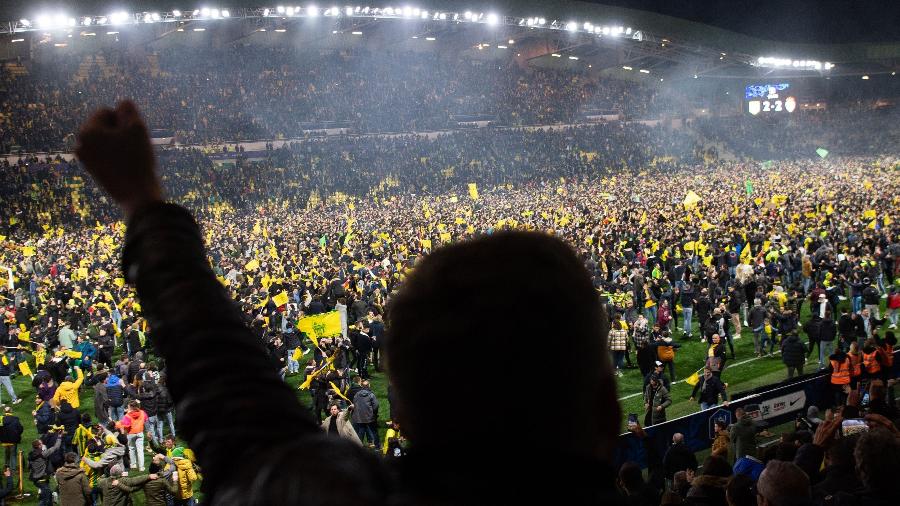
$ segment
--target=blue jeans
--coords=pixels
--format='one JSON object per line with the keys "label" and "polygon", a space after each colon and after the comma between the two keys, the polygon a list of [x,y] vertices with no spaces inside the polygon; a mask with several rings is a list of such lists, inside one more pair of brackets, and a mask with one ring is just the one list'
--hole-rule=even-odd
{"label": "blue jeans", "polygon": [[624,363],[625,351],[612,351],[612,356],[613,364],[616,369],[620,369],[624,368]]}
{"label": "blue jeans", "polygon": [[124,415],[124,406],[119,406],[117,407],[108,407],[109,418],[113,421],[119,421]]}
{"label": "blue jeans", "polygon": [[700,404],[701,410],[704,410],[714,407],[718,405],[716,403],[710,404],[705,402],[701,402]]}
{"label": "blue jeans", "polygon": [[151,440],[157,443],[161,443],[163,435],[162,434],[163,423],[156,414],[148,417],[148,421],[147,421],[150,433]]}
{"label": "blue jeans", "polygon": [[853,296],[851,300],[852,304],[852,311],[853,313],[857,313],[861,310],[862,306],[862,299],[861,295],[856,295],[858,296]]}
{"label": "blue jeans", "polygon": [[[13,389],[11,381],[10,376],[0,376],[0,383],[6,390],[9,394],[13,402],[17,401],[18,399]],[[0,402],[2,402],[2,393],[0,393]]]}
{"label": "blue jeans", "polygon": [[692,315],[693,307],[683,307],[683,329],[685,334],[691,334],[692,330]]}
{"label": "blue jeans", "polygon": [[293,359],[293,355],[296,348],[287,350],[287,371],[290,375],[299,371],[299,362]]}
{"label": "blue jeans", "polygon": [[645,309],[645,315],[650,323],[650,327],[656,322],[658,310],[658,305],[654,305]]}
{"label": "blue jeans", "polygon": [[834,341],[819,341],[819,368],[823,369],[829,366],[829,356],[834,353]]}
{"label": "blue jeans", "polygon": [[38,506],[53,506],[53,502],[52,493],[49,482],[49,478],[43,478],[38,480],[32,479],[33,483],[39,491],[38,500],[39,498]]}
{"label": "blue jeans", "polygon": [[9,466],[12,471],[14,472],[18,469],[17,464],[18,464],[17,460],[17,444],[13,444],[9,445],[4,445],[4,449],[5,465]]}
{"label": "blue jeans", "polygon": [[377,433],[371,423],[358,423],[354,422],[353,426],[361,442],[365,442],[367,437],[369,443],[374,444],[377,448],[379,445]]}

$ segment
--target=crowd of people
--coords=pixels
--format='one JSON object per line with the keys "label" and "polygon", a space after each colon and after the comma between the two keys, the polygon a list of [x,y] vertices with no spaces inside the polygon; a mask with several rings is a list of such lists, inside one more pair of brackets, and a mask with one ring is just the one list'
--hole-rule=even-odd
{"label": "crowd of people", "polygon": [[[240,310],[240,323],[267,352],[265,367],[295,385],[321,432],[386,457],[406,457],[409,446],[392,388],[379,400],[370,381],[385,366],[382,355],[398,293],[436,250],[513,231],[540,231],[564,241],[575,253],[609,319],[608,351],[614,374],[624,377],[633,359],[643,380],[644,417],[631,430],[666,423],[680,347],[702,347],[691,399],[703,410],[729,403],[728,362],[739,359],[733,341],[749,328],[755,355],[783,361],[788,378],[806,373],[807,358],[817,351],[817,369],[830,372],[833,400],[822,420],[814,410],[776,446],[758,452],[753,422],[738,409],[734,427],[719,426],[712,456],[700,467],[678,437],[666,458],[652,463],[648,481],[631,462],[619,469],[618,492],[631,504],[751,504],[757,492],[764,504],[851,504],[861,500],[892,505],[898,496],[883,468],[896,469],[895,455],[875,454],[898,445],[893,392],[893,350],[900,307],[900,242],[896,223],[900,182],[891,119],[855,111],[841,118],[808,116],[761,133],[741,120],[699,120],[696,130],[754,159],[721,160],[684,130],[619,121],[579,127],[474,129],[437,135],[353,136],[299,141],[260,152],[237,151],[227,164],[218,163],[207,149],[163,149],[157,153],[162,193],[194,213],[206,249],[199,248],[221,289]],[[125,242],[149,241],[120,222],[119,208],[76,162],[26,156],[15,163],[0,161],[0,267],[4,325],[0,325],[0,392],[10,396],[0,432],[8,467],[5,492],[10,494],[18,444],[26,447],[27,476],[46,505],[56,490],[62,504],[124,504],[141,488],[149,504],[191,504],[203,470],[184,440],[175,401],[185,396],[186,377],[202,356],[172,358],[171,328],[152,318],[166,302],[145,311],[135,289]],[[567,122],[586,109],[615,110],[640,118],[653,109],[654,92],[561,72],[528,70],[493,62],[446,62],[422,55],[362,55],[298,65],[293,50],[244,47],[224,57],[162,58],[158,76],[142,65],[118,62],[123,71],[72,82],[75,64],[38,67],[9,87],[0,107],[0,145],[37,149],[64,147],[91,109],[124,96],[138,96],[151,127],[171,129],[184,142],[297,136],[309,123],[349,123],[362,132],[447,128],[455,115],[489,115],[511,125]],[[872,429],[863,436],[834,438],[842,421],[865,416]],[[519,300],[513,291],[501,305],[546,306],[561,293],[546,292],[543,300]],[[38,437],[23,443],[24,425],[19,405],[27,403]],[[451,305],[461,314],[483,307],[464,292]],[[821,157],[804,150],[824,137],[833,154]],[[198,388],[212,388],[210,377],[193,378]],[[145,290],[166,291],[145,278]],[[188,421],[188,438],[202,431]]]}
{"label": "crowd of people", "polygon": [[100,105],[133,96],[144,108],[150,128],[172,133],[178,142],[191,144],[219,141],[304,137],[304,130],[343,127],[355,132],[410,132],[457,128],[460,122],[480,119],[511,126],[571,122],[590,111],[646,118],[656,89],[611,79],[599,80],[583,73],[523,67],[513,60],[467,59],[424,53],[357,52],[314,55],[302,50],[247,45],[222,51],[206,50],[160,54],[156,64],[107,53],[103,72],[89,56],[89,70],[79,69],[80,60],[49,54],[31,63],[27,76],[0,75],[1,153],[11,150],[42,151],[70,148],[80,118]]}

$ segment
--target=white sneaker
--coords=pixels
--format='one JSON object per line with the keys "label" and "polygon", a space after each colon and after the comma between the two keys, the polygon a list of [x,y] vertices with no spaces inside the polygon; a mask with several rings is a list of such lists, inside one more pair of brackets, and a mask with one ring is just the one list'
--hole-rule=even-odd
{"label": "white sneaker", "polygon": [[745,320],[743,323],[744,327],[749,327],[749,323]]}
{"label": "white sneaker", "polygon": [[736,340],[741,339],[741,335],[738,334],[738,335],[733,336],[733,340]]}

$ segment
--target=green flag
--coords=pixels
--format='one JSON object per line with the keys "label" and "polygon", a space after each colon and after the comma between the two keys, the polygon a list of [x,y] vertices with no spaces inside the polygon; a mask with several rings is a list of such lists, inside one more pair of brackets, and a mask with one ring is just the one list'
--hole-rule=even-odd
{"label": "green flag", "polygon": [[828,149],[822,148],[821,147],[816,149],[816,153],[822,158],[826,158],[829,153]]}
{"label": "green flag", "polygon": [[326,236],[324,235],[320,237],[319,242],[319,246],[324,248],[325,247],[327,243]]}
{"label": "green flag", "polygon": [[745,188],[746,194],[748,197],[752,195],[753,191],[753,186],[752,182],[748,179],[746,180],[745,181]]}

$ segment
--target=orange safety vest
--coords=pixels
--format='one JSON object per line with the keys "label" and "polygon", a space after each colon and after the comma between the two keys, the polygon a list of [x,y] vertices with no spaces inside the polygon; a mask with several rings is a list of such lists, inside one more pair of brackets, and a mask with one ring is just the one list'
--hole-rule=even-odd
{"label": "orange safety vest", "polygon": [[871,353],[863,353],[863,364],[867,373],[871,374],[875,374],[879,373],[881,369],[881,364],[877,361],[878,350],[876,350]]}
{"label": "orange safety vest", "polygon": [[850,373],[851,367],[850,360],[846,359],[840,362],[831,359],[832,372],[831,377],[831,384],[838,385],[845,385],[850,383]]}
{"label": "orange safety vest", "polygon": [[894,356],[893,351],[893,345],[885,343],[881,349],[884,354],[886,367],[890,368],[893,367]]}
{"label": "orange safety vest", "polygon": [[862,371],[861,366],[861,358],[859,353],[854,354],[852,353],[848,353],[848,357],[850,357],[851,367],[851,377],[856,377],[860,376]]}

